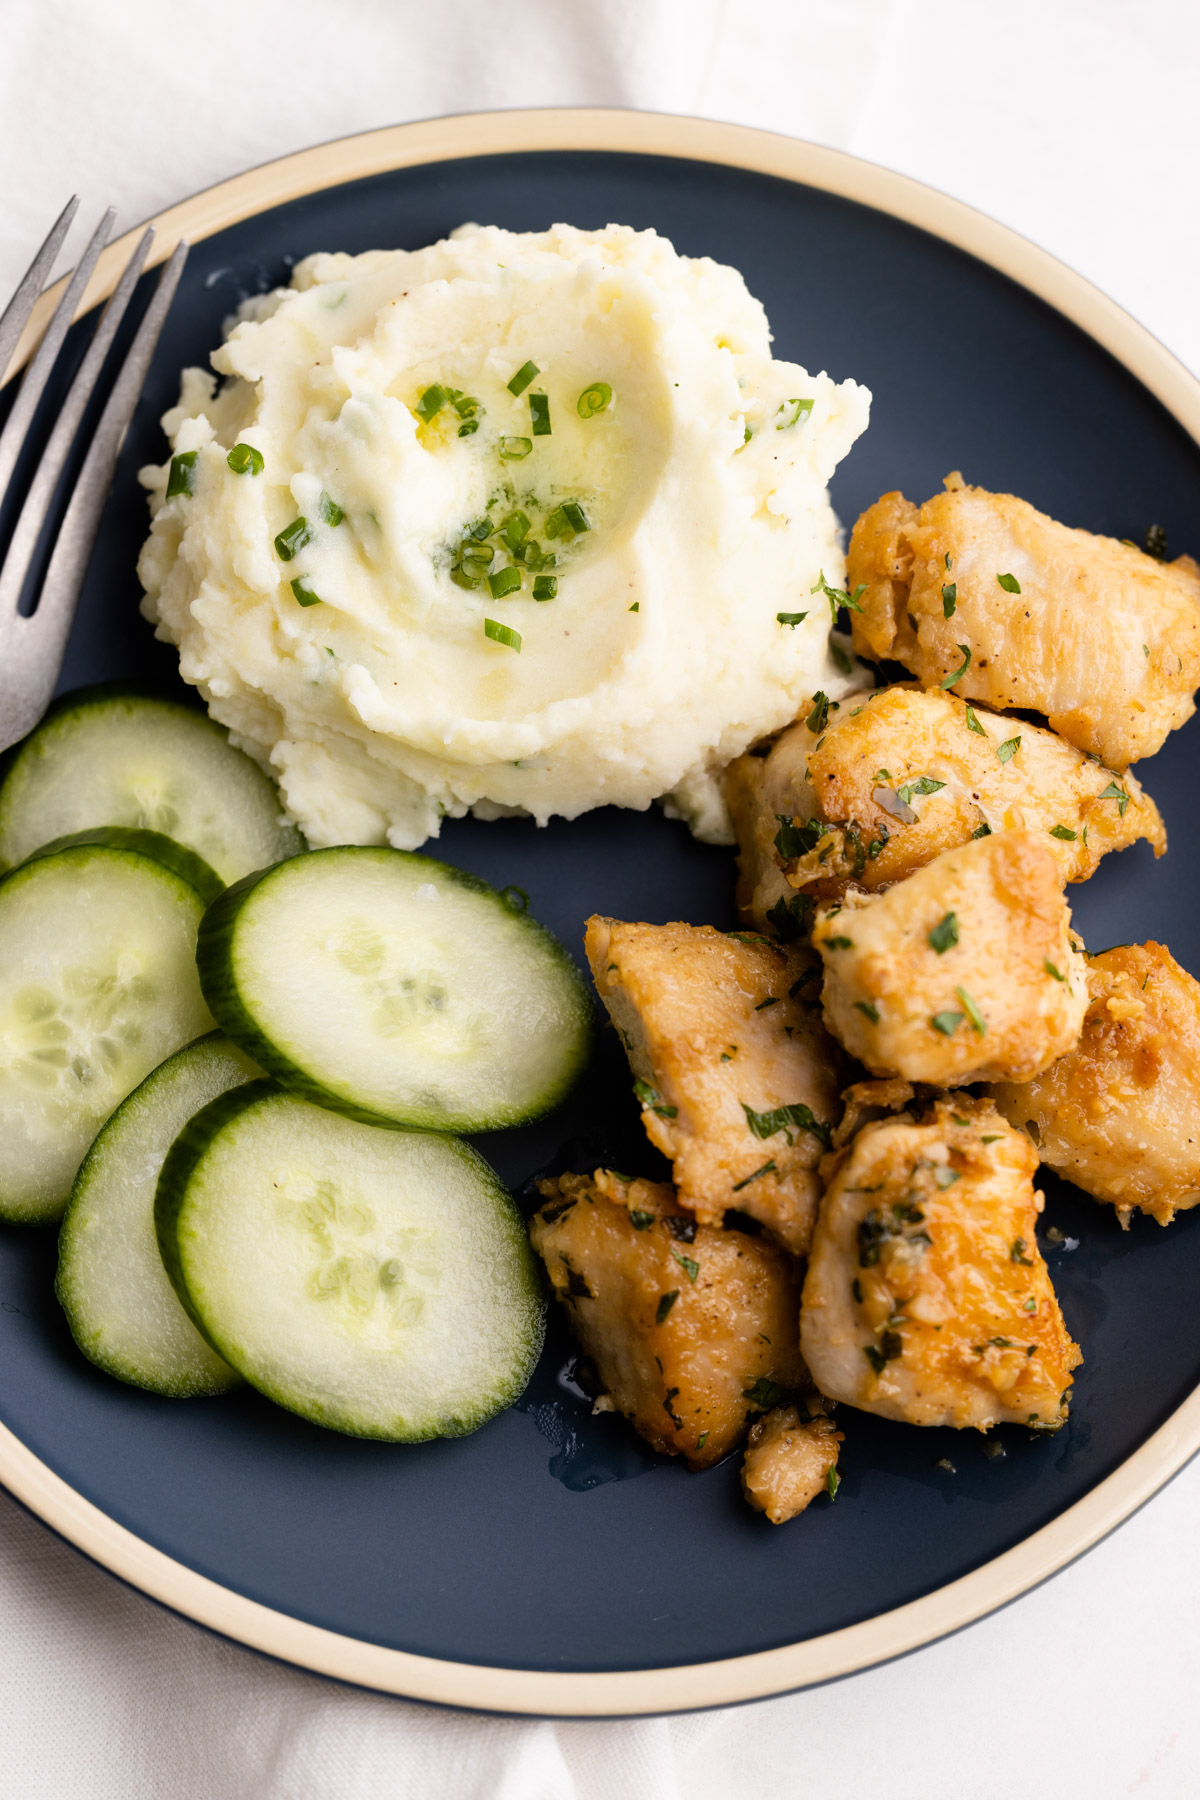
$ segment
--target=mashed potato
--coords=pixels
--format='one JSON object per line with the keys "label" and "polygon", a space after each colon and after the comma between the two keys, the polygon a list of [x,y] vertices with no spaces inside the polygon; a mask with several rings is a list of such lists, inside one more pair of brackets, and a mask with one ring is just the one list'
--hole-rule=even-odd
{"label": "mashed potato", "polygon": [[311,256],[296,268],[292,287],[247,304],[211,363],[225,381],[188,369],[178,406],[164,418],[175,461],[146,471],[154,522],[139,565],[146,614],[179,650],[181,672],[235,739],[277,775],[288,807],[313,845],[348,842],[420,846],[448,814],[572,816],[607,803],[640,809],[668,794],[705,836],[728,835],[712,774],[760,736],[785,724],[812,690],[841,691],[826,645],[831,613],[815,583],[841,584],[844,564],[825,483],[867,423],[868,391],[771,358],[767,318],[735,269],[678,255],[657,233],[616,227],[523,234],[470,226],[421,251]]}

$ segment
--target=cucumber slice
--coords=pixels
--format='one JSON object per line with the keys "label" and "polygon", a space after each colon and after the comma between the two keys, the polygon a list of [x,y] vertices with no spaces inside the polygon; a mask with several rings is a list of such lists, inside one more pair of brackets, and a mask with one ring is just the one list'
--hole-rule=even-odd
{"label": "cucumber slice", "polygon": [[134,849],[83,844],[31,862],[0,879],[0,1217],[17,1222],[50,1222],[60,1217],[82,1158],[99,1128],[117,1106],[165,1056],[213,1027],[195,972],[194,945],[204,900],[176,871]]}
{"label": "cucumber slice", "polygon": [[98,1367],[127,1382],[173,1398],[212,1395],[239,1384],[240,1378],[197,1331],[175,1293],[160,1256],[154,1218],[155,1189],[164,1158],[181,1129],[196,1112],[233,1087],[261,1078],[261,1072],[223,1035],[216,1032],[183,1048],[158,1067],[127,1097],[100,1132],[79,1169],[60,1233],[56,1292],[77,1345]]}
{"label": "cucumber slice", "polygon": [[61,850],[88,845],[137,851],[173,870],[198,892],[207,907],[224,891],[225,885],[208,864],[194,852],[159,832],[117,827],[99,827],[63,836],[40,847],[25,861],[29,862],[56,854]]}
{"label": "cucumber slice", "polygon": [[186,1125],[167,1157],[158,1185],[156,1219],[162,1260],[190,1314],[219,1355],[265,1395],[306,1419],[355,1436],[411,1442],[471,1432],[521,1395],[540,1350],[544,1326],[543,1294],[521,1217],[494,1173],[471,1148],[450,1136],[373,1127],[327,1112],[261,1081],[222,1095]]}
{"label": "cucumber slice", "polygon": [[203,920],[197,952],[202,988],[218,1023],[265,1069],[303,1096],[362,1120],[434,1130],[484,1130],[523,1123],[551,1109],[568,1091],[587,1059],[592,1011],[583,980],[557,939],[480,879],[423,856],[391,849],[341,847],[315,851],[245,880],[220,897]]}
{"label": "cucumber slice", "polygon": [[300,833],[284,819],[279,793],[254,762],[229,744],[225,731],[199,710],[165,699],[103,687],[67,695],[7,760],[0,788],[0,869],[16,866],[47,841],[97,826],[120,826],[158,831],[195,851],[227,883],[304,849]]}

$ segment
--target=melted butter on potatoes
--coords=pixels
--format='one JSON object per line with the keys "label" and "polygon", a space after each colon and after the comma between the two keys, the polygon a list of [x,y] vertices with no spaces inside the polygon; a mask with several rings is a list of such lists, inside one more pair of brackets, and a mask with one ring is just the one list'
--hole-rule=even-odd
{"label": "melted butter on potatoes", "polygon": [[[526,812],[541,821],[611,803],[641,808],[666,793],[708,836],[730,835],[712,770],[788,722],[807,693],[844,687],[828,658],[826,601],[812,590],[845,568],[825,484],[867,422],[867,391],[772,358],[766,316],[734,269],[678,255],[662,237],[617,226],[590,233],[559,226],[538,235],[468,227],[425,250],[309,257],[287,289],[248,303],[213,362],[225,385],[199,370],[185,372],[180,403],[164,420],[177,462],[144,472],[155,520],[140,562],[147,613],[235,741],[271,767],[311,844],[387,841],[410,849],[436,833],[444,814]],[[241,473],[227,457],[241,443]]]}

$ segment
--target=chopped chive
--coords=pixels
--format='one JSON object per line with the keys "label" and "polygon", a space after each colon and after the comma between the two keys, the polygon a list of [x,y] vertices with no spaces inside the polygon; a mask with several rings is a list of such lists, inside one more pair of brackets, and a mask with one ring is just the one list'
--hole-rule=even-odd
{"label": "chopped chive", "polygon": [[1044,970],[1058,982],[1064,982],[1066,979],[1065,975],[1048,959],[1044,959]]}
{"label": "chopped chive", "polygon": [[777,1172],[777,1166],[774,1160],[769,1160],[751,1174],[733,1186],[731,1191],[736,1193],[768,1173]]}
{"label": "chopped chive", "polygon": [[537,436],[550,435],[552,430],[550,418],[549,397],[543,392],[530,393],[529,401],[532,435]]}
{"label": "chopped chive", "polygon": [[321,598],[308,584],[303,578],[298,577],[292,580],[290,584],[293,595],[301,606],[306,607],[321,603]]}
{"label": "chopped chive", "polygon": [[823,942],[826,948],[835,949],[841,949],[853,947],[853,942],[849,937],[841,935],[827,937]]}
{"label": "chopped chive", "polygon": [[631,613],[638,613],[640,610],[640,602],[633,602],[627,610]]}
{"label": "chopped chive", "polygon": [[461,418],[468,420],[475,418],[476,414],[485,410],[481,406],[478,398],[472,395],[465,395],[452,390],[450,396],[456,411]]}
{"label": "chopped chive", "polygon": [[979,1035],[985,1035],[987,1027],[985,1019],[976,1002],[962,986],[956,986],[955,993],[971,1025]]}
{"label": "chopped chive", "polygon": [[549,601],[555,599],[557,594],[557,578],[553,576],[540,575],[535,578],[533,585],[533,597],[535,601],[540,602]]}
{"label": "chopped chive", "polygon": [[1050,834],[1061,841],[1076,841],[1078,834],[1073,830],[1060,823],[1050,829]]}
{"label": "chopped chive", "polygon": [[1113,780],[1104,791],[1097,797],[1102,800],[1116,799],[1118,803],[1119,816],[1123,818],[1130,799],[1128,792]]}
{"label": "chopped chive", "polygon": [[563,510],[573,530],[577,533],[583,533],[590,530],[590,525],[580,505],[574,502],[568,502],[563,506]]}
{"label": "chopped chive", "polygon": [[672,1290],[661,1295],[657,1307],[655,1317],[655,1323],[660,1326],[666,1319],[679,1295],[679,1290]]}
{"label": "chopped chive", "polygon": [[827,1493],[831,1502],[835,1500],[840,1487],[842,1478],[837,1467],[831,1466],[827,1471],[825,1483]]}
{"label": "chopped chive", "polygon": [[996,576],[998,584],[1004,591],[1014,594],[1020,594],[1022,590],[1019,582],[1015,576],[1010,573],[1003,573]]}
{"label": "chopped chive", "polygon": [[291,561],[295,556],[311,539],[312,534],[306,519],[302,516],[295,519],[278,534],[274,541],[274,548],[282,561]]}
{"label": "chopped chive", "polygon": [[805,612],[780,612],[776,614],[776,620],[782,625],[793,627],[797,626],[807,618],[808,614],[806,610]]}
{"label": "chopped chive", "polygon": [[927,941],[937,954],[941,955],[958,943],[959,937],[958,921],[955,912],[950,911],[927,933]]}
{"label": "chopped chive", "polygon": [[165,496],[167,500],[181,496],[191,496],[194,492],[194,475],[198,452],[194,450],[173,456],[170,466]]}
{"label": "chopped chive", "polygon": [[1027,1257],[1025,1253],[1027,1246],[1026,1241],[1023,1237],[1019,1236],[1013,1240],[1010,1252],[1010,1260],[1025,1266],[1033,1266],[1033,1260]]}
{"label": "chopped chive", "polygon": [[462,550],[460,561],[464,571],[477,580],[483,578],[495,557],[496,551],[494,546],[487,544],[478,544],[473,542]]}
{"label": "chopped chive", "polygon": [[262,473],[265,466],[265,461],[260,451],[248,443],[240,442],[231,447],[226,459],[228,467],[236,474],[248,474],[256,476]]}
{"label": "chopped chive", "polygon": [[956,609],[957,595],[957,583],[950,583],[942,586],[941,592],[942,596],[944,617],[948,619],[954,615]]}
{"label": "chopped chive", "polygon": [[969,730],[978,735],[987,735],[979,721],[971,705],[967,702],[966,709],[967,726]]}
{"label": "chopped chive", "polygon": [[943,1035],[951,1037],[959,1025],[963,1022],[964,1013],[947,1010],[933,1015],[930,1021],[933,1028]]}
{"label": "chopped chive", "polygon": [[510,648],[519,653],[522,647],[522,638],[520,633],[499,622],[485,618],[484,623],[485,638]]}
{"label": "chopped chive", "polygon": [[479,420],[472,418],[465,421],[459,426],[457,434],[460,438],[466,437],[477,432],[479,428]]}
{"label": "chopped chive", "polygon": [[493,598],[502,598],[520,589],[522,585],[520,570],[512,566],[507,566],[487,576],[488,586]]}
{"label": "chopped chive", "polygon": [[499,891],[499,897],[509,911],[519,915],[527,912],[530,904],[530,897],[526,890],[514,884],[510,884]]}
{"label": "chopped chive", "polygon": [[424,423],[429,423],[447,402],[449,398],[447,391],[439,384],[434,383],[422,393],[415,410]]}
{"label": "chopped chive", "polygon": [[756,1004],[754,1010],[764,1010],[779,1003],[779,996],[768,996],[762,1001]]}
{"label": "chopped chive", "polygon": [[336,528],[343,522],[345,515],[343,509],[323,490],[319,497],[317,511],[322,523],[331,528]]}
{"label": "chopped chive", "polygon": [[944,1192],[960,1178],[960,1172],[951,1169],[945,1165],[941,1165],[935,1171],[934,1177],[937,1187]]}
{"label": "chopped chive", "polygon": [[805,399],[793,397],[781,403],[777,411],[775,429],[780,430],[789,429],[810,416],[815,402],[813,398]]}
{"label": "chopped chive", "polygon": [[1019,735],[1003,742],[997,749],[998,760],[1003,764],[1008,763],[1018,751],[1022,741]]}
{"label": "chopped chive", "polygon": [[597,382],[588,386],[580,395],[577,402],[577,411],[580,417],[586,419],[593,417],[605,410],[612,401],[612,387],[604,382]]}
{"label": "chopped chive", "polygon": [[855,1007],[872,1023],[877,1025],[880,1021],[880,1015],[878,1009],[873,1003],[861,1000],[854,1002]]}
{"label": "chopped chive", "polygon": [[508,390],[515,396],[519,397],[530,385],[540,372],[540,367],[530,360],[523,364],[507,383]]}
{"label": "chopped chive", "polygon": [[494,528],[490,516],[485,515],[470,524],[467,528],[468,535],[481,543],[493,533]]}
{"label": "chopped chive", "polygon": [[951,689],[963,678],[970,666],[972,658],[972,652],[968,645],[960,643],[956,646],[963,655],[964,660],[960,667],[947,676],[939,685],[943,689]]}
{"label": "chopped chive", "polygon": [[1158,561],[1165,561],[1167,549],[1167,534],[1165,528],[1159,524],[1151,524],[1147,529],[1144,541],[1144,553]]}
{"label": "chopped chive", "polygon": [[523,511],[518,509],[507,516],[500,533],[510,552],[515,552],[517,548],[527,537],[531,528],[531,523],[528,517]]}
{"label": "chopped chive", "polygon": [[499,441],[498,449],[500,457],[506,460],[522,460],[530,454],[533,446],[530,438],[522,436],[504,436]]}

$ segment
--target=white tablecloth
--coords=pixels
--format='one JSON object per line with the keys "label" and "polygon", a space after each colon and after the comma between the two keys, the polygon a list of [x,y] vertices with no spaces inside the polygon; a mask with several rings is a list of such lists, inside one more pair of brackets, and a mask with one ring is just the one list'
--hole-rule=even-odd
{"label": "white tablecloth", "polygon": [[[10,289],[67,193],[80,188],[90,214],[117,203],[123,226],[242,168],[323,139],[440,112],[526,105],[604,104],[701,114],[808,136],[923,178],[1012,224],[1100,283],[1191,364],[1200,368],[1200,236],[1195,229],[1200,10],[1192,0],[661,0],[195,0],[8,0],[0,9],[0,294]],[[832,1795],[977,1800],[1036,1793],[1067,1800],[1200,1795],[1200,1725],[1194,1700],[1200,1669],[1200,1467],[1195,1467],[1083,1562],[998,1616],[900,1663],[812,1692],[723,1713],[631,1724],[525,1722],[440,1712],[323,1683],[214,1639],[119,1586],[0,1496],[0,1796],[14,1800],[676,1800],[805,1800]]]}

